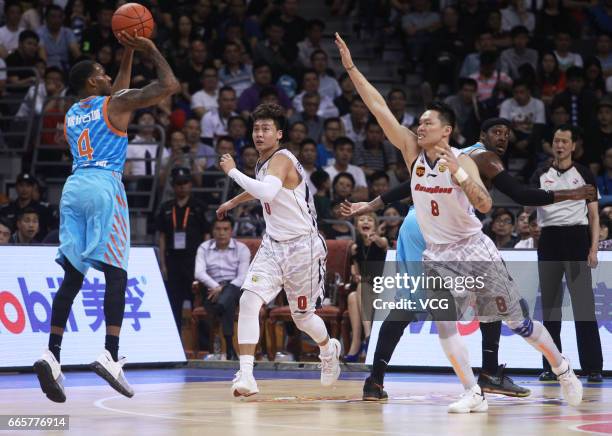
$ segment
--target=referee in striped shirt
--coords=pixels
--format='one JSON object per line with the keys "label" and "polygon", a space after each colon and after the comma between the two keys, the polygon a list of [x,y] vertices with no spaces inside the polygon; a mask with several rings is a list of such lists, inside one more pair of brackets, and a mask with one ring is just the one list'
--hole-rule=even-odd
{"label": "referee in striped shirt", "polygon": [[[575,323],[580,365],[584,374],[588,375],[588,382],[602,382],[602,373],[603,361],[601,344],[595,312],[594,298],[590,269],[597,266],[597,254],[599,235],[599,222],[597,197],[587,200],[569,200],[545,206],[538,207],[538,224],[542,228],[538,248],[538,265],[542,298],[543,322],[561,351],[560,335],[563,294],[562,280],[564,275],[570,294]],[[542,189],[553,190],[576,188],[585,185],[596,185],[596,180],[590,170],[572,160],[578,137],[578,130],[575,126],[567,125],[558,128],[554,135],[552,146],[554,157],[552,165],[543,168],[534,174],[533,182]],[[544,371],[540,377],[540,381],[557,380],[547,361],[544,359]]]}

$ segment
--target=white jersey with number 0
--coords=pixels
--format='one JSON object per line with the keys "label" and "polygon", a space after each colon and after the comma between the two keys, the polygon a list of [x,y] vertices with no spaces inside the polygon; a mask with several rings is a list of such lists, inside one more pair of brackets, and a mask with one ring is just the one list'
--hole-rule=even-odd
{"label": "white jersey with number 0", "polygon": [[267,173],[270,162],[277,155],[281,154],[286,156],[291,160],[301,179],[299,185],[294,189],[289,189],[282,187],[272,202],[268,203],[262,201],[263,213],[266,226],[266,233],[273,239],[277,241],[285,241],[309,234],[318,232],[316,221],[316,212],[313,200],[313,195],[310,191],[306,182],[308,176],[295,156],[289,151],[285,149],[279,149],[265,161],[257,164],[256,171],[256,179],[262,181]]}
{"label": "white jersey with number 0", "polygon": [[[413,165],[411,183],[412,197],[414,204],[418,223],[427,244],[447,244],[456,242],[481,232],[482,225],[479,219],[475,216],[474,209],[465,194],[458,185],[452,181],[450,171],[445,165],[440,165],[439,161],[435,162],[432,169],[427,160],[424,151],[421,151]],[[453,153],[457,156],[462,153],[460,149],[452,148]]]}

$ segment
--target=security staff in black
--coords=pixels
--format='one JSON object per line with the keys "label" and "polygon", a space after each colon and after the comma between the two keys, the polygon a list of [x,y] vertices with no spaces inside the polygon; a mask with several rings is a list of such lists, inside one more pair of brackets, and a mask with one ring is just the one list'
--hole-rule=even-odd
{"label": "security staff in black", "polygon": [[175,199],[163,203],[157,221],[157,227],[159,234],[160,264],[166,283],[168,296],[179,333],[181,332],[182,309],[184,300],[192,300],[192,294],[191,287],[194,277],[195,258],[198,246],[205,240],[209,238],[209,224],[205,216],[206,205],[192,196],[192,178],[190,169],[179,167],[173,169],[171,173],[171,182],[175,195]]}
{"label": "security staff in black", "polygon": [[[560,351],[561,343],[560,337],[563,294],[562,280],[564,276],[569,290],[575,323],[578,349],[581,369],[588,377],[588,382],[602,382],[603,357],[595,309],[591,275],[591,268],[597,267],[597,255],[599,235],[598,199],[594,196],[586,200],[570,200],[545,206],[538,207],[538,223],[541,228],[541,234],[538,247],[538,266],[542,300],[543,321]],[[595,178],[588,168],[572,161],[572,154],[575,150],[578,132],[574,126],[566,125],[558,128],[554,134],[552,146],[554,157],[552,165],[543,168],[534,174],[532,181],[541,188],[554,190],[573,188],[595,183]],[[544,370],[540,377],[541,381],[556,380],[547,361],[543,360]]]}

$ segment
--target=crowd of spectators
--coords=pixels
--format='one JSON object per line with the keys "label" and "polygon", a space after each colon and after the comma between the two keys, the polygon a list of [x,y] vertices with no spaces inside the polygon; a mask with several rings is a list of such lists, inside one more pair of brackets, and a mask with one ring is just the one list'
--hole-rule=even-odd
{"label": "crowd of spectators", "polygon": [[[325,21],[301,17],[299,0],[154,0],[147,3],[157,23],[153,38],[181,81],[182,91],[156,106],[135,114],[124,176],[128,190],[151,192],[150,231],[168,235],[162,215],[183,183],[202,205],[202,219],[211,222],[215,205],[240,191],[219,170],[218,155],[232,153],[242,172],[254,177],[257,154],[250,136],[250,113],[260,102],[276,102],[286,110],[285,146],[297,156],[307,172],[323,234],[329,239],[350,238],[359,244],[364,232],[340,216],[341,201],[367,201],[408,179],[406,162],[386,138],[343,70],[334,67],[336,56]],[[401,80],[384,94],[391,110],[401,124],[414,129],[422,106],[433,98],[447,101],[458,117],[451,144],[461,148],[478,141],[481,121],[497,115],[509,119],[513,128],[505,163],[510,172],[527,182],[536,169],[551,160],[554,128],[569,122],[583,131],[573,158],[595,173],[600,191],[602,248],[608,247],[612,209],[612,0],[593,0],[327,0],[329,12],[354,23],[354,37],[349,40],[351,47],[362,45],[382,50],[393,40],[403,49],[396,66],[401,78],[410,75],[420,79],[421,87],[406,87]],[[55,145],[57,149],[40,148],[37,159],[70,162],[61,133],[61,123],[73,95],[66,78],[71,65],[83,58],[96,59],[111,77],[116,73],[123,49],[111,32],[112,12],[125,1],[95,0],[5,0],[0,16],[0,99],[18,96],[22,103],[2,103],[2,111],[15,116],[14,120],[0,121],[0,148],[10,141],[1,134],[24,126],[19,121],[33,116],[42,128],[23,153],[23,174],[16,182],[17,199],[0,198],[0,243],[54,242],[57,238],[57,208],[39,201],[47,178],[59,175],[52,167],[37,170],[34,179],[32,158],[37,144]],[[533,213],[498,207],[485,222],[498,247],[536,248],[539,232]],[[381,210],[375,226],[368,227],[393,248],[410,200]],[[236,208],[232,221],[234,236],[258,237],[264,229],[260,204],[256,202]],[[139,87],[157,77],[149,59],[136,53],[131,87]],[[131,206],[146,207],[143,197],[130,198]],[[376,50],[371,62],[379,63],[382,51]],[[197,245],[188,250],[194,258]],[[209,223],[200,224],[209,233]]]}

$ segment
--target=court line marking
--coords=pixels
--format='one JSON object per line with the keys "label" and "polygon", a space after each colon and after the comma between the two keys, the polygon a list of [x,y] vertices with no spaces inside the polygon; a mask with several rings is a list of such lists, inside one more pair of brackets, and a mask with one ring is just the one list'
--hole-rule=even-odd
{"label": "court line marking", "polygon": [[[596,431],[590,430],[588,430],[577,428],[583,425],[590,424],[587,422],[582,422],[584,423],[577,424],[573,426],[569,426],[568,429],[578,432],[590,434],[605,435],[610,435],[609,431],[605,433],[603,432]],[[604,423],[608,423],[610,422],[604,421],[602,422]],[[591,423],[595,423],[597,422],[593,422]],[[601,420],[600,422],[597,423],[601,423]]]}
{"label": "court line marking", "polygon": [[[285,424],[274,424],[249,421],[249,422],[231,420],[232,424],[241,425],[247,425],[263,427],[270,427],[297,430],[319,431],[326,432],[347,432],[369,434],[398,435],[405,435],[406,432],[370,430],[366,430],[343,427],[319,427],[310,425],[306,426],[301,426]],[[94,402],[94,406],[100,409],[118,413],[153,418],[195,422],[217,424],[227,423],[227,420],[201,419],[186,418],[182,417],[137,412],[105,406],[104,402],[114,399],[121,399],[126,398],[122,395],[116,395],[99,399]],[[154,394],[158,394],[171,392],[176,393],[177,389],[166,389],[168,390],[152,391],[145,392],[147,395]],[[428,436],[428,433],[422,433],[421,436]]]}

